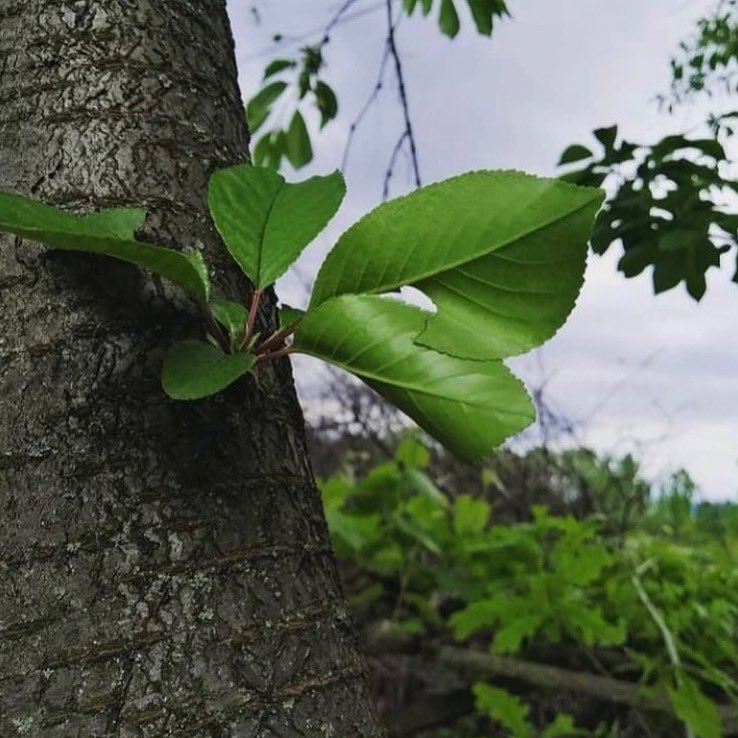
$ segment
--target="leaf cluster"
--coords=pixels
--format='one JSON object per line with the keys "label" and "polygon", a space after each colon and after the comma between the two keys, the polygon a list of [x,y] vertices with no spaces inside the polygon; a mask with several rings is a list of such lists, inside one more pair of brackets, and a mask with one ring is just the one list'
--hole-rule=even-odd
{"label": "leaf cluster", "polygon": [[[307,108],[314,108],[319,113],[321,130],[337,116],[339,107],[335,92],[321,75],[324,65],[323,44],[303,47],[296,58],[277,58],[269,62],[265,68],[261,88],[246,104],[246,120],[252,135],[262,131],[253,148],[253,158],[255,165],[279,169],[284,158],[296,169],[302,168],[313,160],[313,147],[309,130],[306,122]],[[279,118],[286,118],[287,122],[278,124]],[[271,127],[265,127],[271,122]]]}
{"label": "leaf cluster", "polygon": [[[706,275],[709,269],[720,267],[722,257],[730,253],[738,260],[738,216],[730,209],[730,202],[738,193],[738,182],[728,175],[729,160],[723,145],[715,138],[691,138],[681,135],[670,135],[650,147],[619,139],[616,127],[595,130],[594,135],[601,149],[597,154],[582,144],[572,145],[564,151],[559,165],[577,165],[576,169],[564,175],[565,180],[582,184],[599,186],[604,183],[615,189],[599,215],[591,241],[594,251],[601,254],[617,243],[624,251],[617,268],[627,277],[633,277],[652,267],[653,290],[658,294],[683,284],[694,300],[701,300],[706,290]],[[734,281],[738,282],[738,261]]]}
{"label": "leaf cluster", "polygon": [[[175,282],[200,304],[210,327],[206,340],[175,344],[164,363],[163,387],[172,399],[196,400],[219,392],[263,363],[297,351],[322,359],[358,376],[461,457],[476,458],[532,422],[534,410],[526,391],[501,360],[539,345],[556,332],[571,311],[583,278],[587,239],[602,193],[514,172],[474,172],[427,187],[375,209],[343,234],[319,271],[307,312],[284,308],[281,328],[261,336],[258,318],[261,296],[284,273],[339,209],[346,189],[340,172],[291,184],[272,169],[240,165],[213,173],[207,196],[212,218],[231,257],[255,287],[250,306],[212,295],[208,272],[200,251],[184,252],[135,241],[135,231],[143,217],[142,210],[119,210],[79,216],[13,194],[0,194],[0,229],[46,243],[52,247],[100,253],[126,260]],[[436,312],[421,309],[391,296],[408,285],[422,291],[435,303]]]}
{"label": "leaf cluster", "polygon": [[718,92],[734,93],[738,91],[738,2],[734,0],[720,0],[712,13],[698,19],[696,31],[692,37],[680,43],[678,53],[672,58],[670,63],[672,76],[671,99],[661,98],[671,112],[677,104],[701,94],[711,96]]}
{"label": "leaf cluster", "polygon": [[[439,28],[443,34],[450,38],[455,38],[460,31],[461,23],[455,0],[441,0],[437,3],[433,0],[402,0],[405,12],[411,16],[417,9],[425,16],[429,15],[434,6],[438,6],[438,22]],[[468,8],[477,31],[482,35],[491,36],[496,20],[510,15],[505,0],[466,0]]]}

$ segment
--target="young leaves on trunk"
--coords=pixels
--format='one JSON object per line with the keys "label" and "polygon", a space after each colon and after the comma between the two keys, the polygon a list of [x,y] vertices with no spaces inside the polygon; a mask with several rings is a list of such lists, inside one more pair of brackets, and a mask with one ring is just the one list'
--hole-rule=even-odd
{"label": "young leaves on trunk", "polygon": [[299,183],[287,183],[281,175],[269,169],[240,165],[215,172],[210,181],[209,192],[210,211],[217,228],[232,257],[249,277],[257,288],[263,289],[276,282],[296,260],[303,250],[324,228],[337,211],[345,194],[345,183],[339,171],[324,177],[315,177]]}
{"label": "young leaves on trunk", "polygon": [[136,241],[134,232],[144,223],[145,211],[138,209],[114,209],[86,215],[78,215],[14,194],[0,192],[0,231],[43,243],[56,249],[82,251],[110,256],[129,262],[160,275],[179,285],[199,302],[207,302],[209,295],[209,282],[202,256],[198,250],[182,252]]}
{"label": "young leaves on trunk", "polygon": [[[534,408],[521,382],[512,375],[501,360],[540,345],[557,331],[571,311],[582,283],[589,234],[602,198],[602,192],[514,172],[474,172],[423,188],[374,210],[343,234],[320,270],[307,312],[283,306],[277,330],[265,338],[256,329],[261,296],[289,267],[338,210],[346,191],[340,172],[292,184],[272,170],[242,165],[215,172],[209,187],[209,206],[216,226],[231,256],[255,287],[250,307],[225,299],[210,299],[208,272],[198,251],[189,254],[135,241],[134,232],[143,219],[143,211],[119,209],[80,217],[15,195],[0,194],[0,229],[60,248],[102,253],[134,263],[178,283],[201,304],[210,325],[207,341],[188,341],[174,345],[166,358],[162,378],[164,390],[175,400],[195,400],[217,393],[267,361],[296,351],[317,357],[353,373],[402,410],[453,452],[466,459],[478,458],[534,420]],[[429,312],[387,295],[405,286],[418,288],[432,300],[437,311]]]}

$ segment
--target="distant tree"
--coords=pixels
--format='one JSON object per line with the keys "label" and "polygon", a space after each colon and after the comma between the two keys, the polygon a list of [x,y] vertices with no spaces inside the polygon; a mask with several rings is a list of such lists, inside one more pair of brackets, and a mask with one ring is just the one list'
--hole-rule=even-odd
{"label": "distant tree", "polygon": [[669,113],[698,99],[712,100],[718,108],[705,121],[700,134],[674,133],[653,144],[640,144],[621,139],[616,125],[593,132],[599,146],[597,153],[580,143],[565,149],[559,164],[576,166],[564,178],[580,184],[606,184],[611,194],[600,216],[591,244],[596,253],[603,253],[618,243],[623,250],[618,269],[627,277],[634,277],[651,266],[654,290],[657,294],[683,284],[694,300],[700,300],[706,292],[706,271],[722,267],[728,257],[736,263],[733,281],[738,282],[738,180],[734,179],[731,159],[725,148],[734,137],[738,111],[730,109],[738,92],[738,0],[720,0],[713,12],[699,19],[694,35],[682,43],[671,61],[671,90],[658,98],[662,107]]}

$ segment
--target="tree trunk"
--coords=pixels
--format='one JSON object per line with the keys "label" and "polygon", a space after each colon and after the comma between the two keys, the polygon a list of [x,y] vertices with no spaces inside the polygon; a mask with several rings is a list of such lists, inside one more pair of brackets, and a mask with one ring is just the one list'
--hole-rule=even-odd
{"label": "tree trunk", "polygon": [[[165,398],[157,378],[163,353],[175,338],[201,336],[204,326],[176,290],[121,263],[93,256],[47,252],[36,245],[3,237],[0,254],[0,735],[54,738],[143,737],[380,736],[335,568],[320,504],[305,452],[301,417],[287,363],[266,370],[210,401],[178,404]],[[224,0],[1,0],[0,5],[0,186],[78,210],[143,204],[150,213],[141,237],[176,248],[202,242],[221,295],[243,298],[247,286],[225,260],[204,208],[206,183],[212,170],[246,159],[248,145]],[[273,303],[265,306],[261,321],[274,321]]]}

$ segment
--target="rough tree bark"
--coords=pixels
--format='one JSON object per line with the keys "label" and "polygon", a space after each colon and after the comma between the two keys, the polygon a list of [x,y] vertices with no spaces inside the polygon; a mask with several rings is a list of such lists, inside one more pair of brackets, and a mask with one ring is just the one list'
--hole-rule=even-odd
{"label": "rough tree bark", "polygon": [[[219,738],[269,736],[379,736],[332,557],[320,503],[305,454],[301,419],[287,364],[263,371],[258,386],[249,379],[212,401],[189,404],[166,400],[157,377],[162,354],[174,338],[202,333],[201,323],[175,290],[120,263],[88,256],[45,252],[36,245],[3,238],[0,251],[0,736],[60,738],[211,736]],[[217,291],[234,298],[247,288],[225,263],[203,206],[210,171],[245,159],[248,147],[224,0],[0,0],[0,186],[78,210],[143,203],[150,214],[142,236],[177,248],[201,241],[215,270]],[[273,306],[266,305],[262,321],[273,320]]]}

